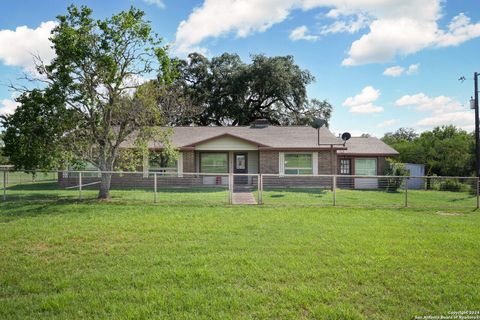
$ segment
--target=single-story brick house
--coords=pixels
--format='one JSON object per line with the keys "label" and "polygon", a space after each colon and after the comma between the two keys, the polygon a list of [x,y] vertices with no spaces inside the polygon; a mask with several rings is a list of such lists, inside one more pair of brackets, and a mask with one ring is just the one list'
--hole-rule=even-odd
{"label": "single-story brick house", "polygon": [[[142,169],[145,180],[149,178],[148,172],[167,172],[174,173],[178,176],[188,176],[187,173],[248,174],[272,174],[284,176],[315,175],[328,175],[332,174],[349,175],[383,175],[386,163],[386,158],[395,156],[399,153],[377,138],[352,138],[345,143],[342,139],[333,135],[328,128],[323,127],[318,130],[308,126],[272,126],[259,121],[249,126],[215,127],[211,126],[205,127],[194,126],[184,127],[174,127],[171,142],[179,151],[179,158],[175,161],[162,161],[163,165],[156,161],[145,159]],[[161,151],[162,146],[152,140],[148,146],[151,153]],[[228,184],[228,177],[220,177],[215,180],[211,179],[210,184]],[[133,137],[122,144],[121,148],[134,148]],[[207,183],[205,177],[202,183]]]}
{"label": "single-story brick house", "polygon": [[[301,174],[313,174],[380,175],[384,173],[387,158],[397,156],[398,152],[377,138],[371,137],[366,138],[354,137],[346,142],[333,135],[327,128],[323,127],[318,130],[308,126],[283,126],[253,125],[251,126],[219,127],[174,127],[171,141],[180,151],[178,160],[174,163],[174,170],[181,173],[235,173],[296,175]],[[143,170],[148,171],[156,171],[160,169],[156,163],[145,163]],[[160,146],[151,141],[149,149],[153,152],[162,150]],[[127,141],[121,147],[133,147],[133,142]]]}

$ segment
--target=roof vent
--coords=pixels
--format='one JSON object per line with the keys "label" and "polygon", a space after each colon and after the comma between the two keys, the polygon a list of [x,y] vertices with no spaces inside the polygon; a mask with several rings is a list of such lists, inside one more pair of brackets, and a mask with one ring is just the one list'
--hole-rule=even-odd
{"label": "roof vent", "polygon": [[254,128],[264,128],[268,127],[269,124],[267,119],[256,119],[251,123],[251,127]]}

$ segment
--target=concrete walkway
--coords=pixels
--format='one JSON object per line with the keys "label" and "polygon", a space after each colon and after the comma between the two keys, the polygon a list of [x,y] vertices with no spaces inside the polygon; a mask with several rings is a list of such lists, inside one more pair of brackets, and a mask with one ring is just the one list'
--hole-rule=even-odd
{"label": "concrete walkway", "polygon": [[232,193],[232,204],[243,205],[256,205],[257,203],[252,193],[250,192],[236,192]]}

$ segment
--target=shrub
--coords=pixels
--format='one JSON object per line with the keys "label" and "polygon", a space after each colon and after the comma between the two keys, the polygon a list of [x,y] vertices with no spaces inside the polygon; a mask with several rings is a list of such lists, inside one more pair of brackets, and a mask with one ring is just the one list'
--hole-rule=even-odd
{"label": "shrub", "polygon": [[470,192],[472,188],[471,187],[470,185],[461,182],[456,179],[446,179],[448,180],[441,181],[439,184],[439,190],[441,191],[462,192]]}
{"label": "shrub", "polygon": [[385,175],[393,177],[389,178],[386,178],[383,183],[387,192],[396,192],[401,186],[404,180],[403,176],[408,176],[409,172],[406,168],[405,164],[399,162],[393,159],[388,158],[387,161],[387,167],[385,171]]}

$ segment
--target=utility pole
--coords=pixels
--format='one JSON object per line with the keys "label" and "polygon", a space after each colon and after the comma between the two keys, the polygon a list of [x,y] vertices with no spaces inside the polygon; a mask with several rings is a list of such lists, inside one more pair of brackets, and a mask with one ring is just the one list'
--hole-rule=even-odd
{"label": "utility pole", "polygon": [[476,176],[480,178],[480,155],[479,122],[479,102],[478,81],[478,77],[479,75],[476,71],[474,74],[474,97],[475,119],[475,141],[476,163]]}

